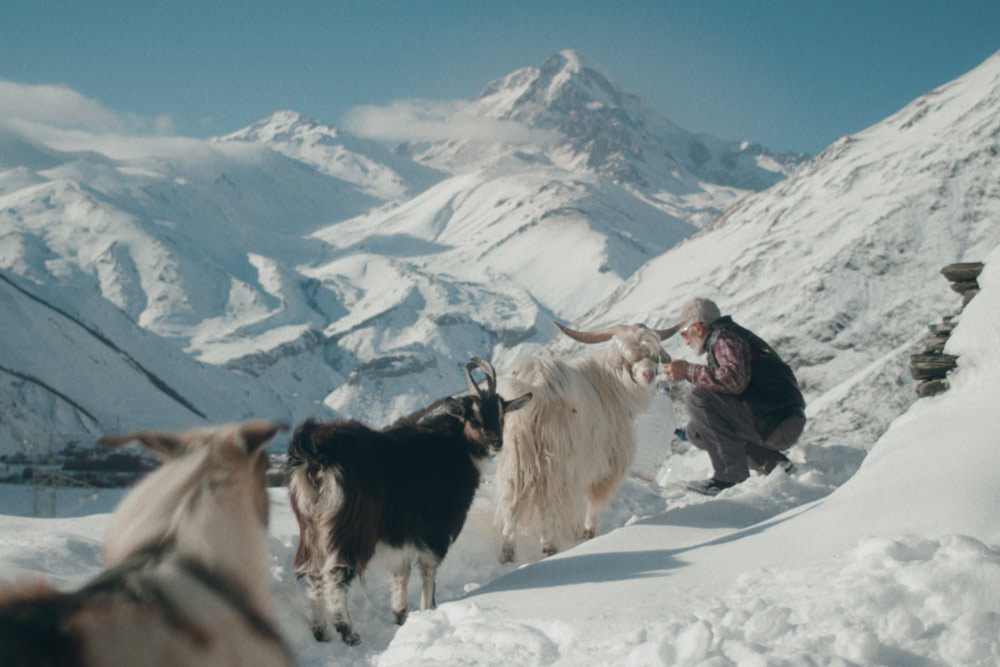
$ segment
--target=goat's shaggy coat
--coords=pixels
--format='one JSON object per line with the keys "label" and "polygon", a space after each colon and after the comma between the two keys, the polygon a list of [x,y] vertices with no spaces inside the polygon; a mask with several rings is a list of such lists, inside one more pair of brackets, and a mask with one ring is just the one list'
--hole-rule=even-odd
{"label": "goat's shaggy coat", "polygon": [[39,585],[15,587],[0,591],[0,665],[7,667],[26,665],[93,666],[292,665],[292,658],[275,627],[268,584],[267,499],[265,484],[267,461],[262,448],[278,429],[269,423],[258,422],[174,435],[144,432],[104,440],[115,447],[134,439],[167,457],[167,461],[126,496],[112,515],[105,546],[106,570],[76,592],[60,593]]}
{"label": "goat's shaggy coat", "polygon": [[[354,577],[363,575],[377,548],[390,547],[396,559],[392,575],[392,607],[397,624],[405,622],[410,565],[415,557],[422,575],[421,609],[434,607],[435,572],[462,528],[480,480],[480,466],[501,448],[504,416],[528,403],[530,394],[508,402],[496,394],[494,369],[487,363],[475,358],[466,370],[475,393],[443,400],[441,410],[376,431],[353,420],[321,424],[308,420],[296,430],[289,447],[289,487],[292,506],[300,526],[300,543],[292,565],[296,575],[306,577],[309,596],[313,604],[313,631],[317,639],[328,640],[326,611],[330,612],[335,629],[349,645],[360,641],[348,615],[347,592]],[[486,372],[488,388],[483,391],[472,378],[472,368],[478,365]]]}
{"label": "goat's shaggy coat", "polygon": [[657,331],[638,324],[629,326],[621,325],[596,333],[578,332],[559,326],[561,331],[584,343],[614,342],[597,354],[563,360],[543,357],[529,357],[519,360],[499,382],[504,392],[533,393],[532,403],[505,423],[505,447],[498,457],[495,498],[495,523],[500,533],[501,561],[508,562],[515,558],[515,535],[519,529],[527,531],[537,515],[543,554],[555,554],[558,537],[574,541],[595,536],[598,512],[616,493],[635,457],[634,417],[648,406],[660,363],[671,360],[659,343],[678,329]]}

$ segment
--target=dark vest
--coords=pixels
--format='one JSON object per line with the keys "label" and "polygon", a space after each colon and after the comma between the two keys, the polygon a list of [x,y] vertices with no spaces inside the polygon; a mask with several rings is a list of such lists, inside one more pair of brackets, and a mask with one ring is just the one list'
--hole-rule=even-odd
{"label": "dark vest", "polygon": [[707,353],[708,365],[716,369],[720,367],[714,351],[720,334],[727,332],[737,335],[750,345],[752,353],[750,380],[747,387],[739,396],[752,414],[756,430],[765,441],[783,420],[792,415],[804,416],[805,403],[792,370],[771,346],[755,334],[735,323],[729,315],[719,319],[709,327],[704,347]]}

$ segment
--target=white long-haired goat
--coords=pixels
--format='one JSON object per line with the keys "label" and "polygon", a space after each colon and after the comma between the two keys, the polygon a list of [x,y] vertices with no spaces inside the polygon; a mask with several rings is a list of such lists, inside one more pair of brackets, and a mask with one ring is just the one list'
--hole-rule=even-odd
{"label": "white long-haired goat", "polygon": [[555,540],[560,536],[575,541],[595,536],[598,511],[616,494],[635,457],[634,418],[648,406],[660,364],[671,359],[659,343],[674,334],[679,327],[656,331],[642,324],[618,325],[596,332],[575,331],[557,324],[558,329],[573,339],[588,344],[613,342],[598,353],[565,359],[535,356],[520,359],[499,381],[503,395],[518,395],[531,391],[534,400],[523,410],[510,415],[504,426],[504,449],[499,453],[495,481],[495,522],[501,533],[501,561],[508,562],[515,558],[514,538],[518,529],[527,530],[536,513],[540,521],[540,540],[544,555],[556,553]]}

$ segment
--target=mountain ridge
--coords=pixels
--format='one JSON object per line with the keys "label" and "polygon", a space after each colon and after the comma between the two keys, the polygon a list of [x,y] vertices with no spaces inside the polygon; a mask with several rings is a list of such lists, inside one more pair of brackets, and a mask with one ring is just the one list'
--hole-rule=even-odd
{"label": "mountain ridge", "polygon": [[[270,413],[292,422],[308,416],[349,416],[382,425],[464,385],[463,366],[470,356],[487,357],[499,368],[530,352],[566,353],[574,346],[557,338],[553,319],[585,326],[619,319],[669,325],[683,299],[709,287],[724,304],[787,350],[816,402],[845,377],[875,377],[889,395],[885,414],[905,403],[906,383],[897,366],[872,366],[888,354],[900,358],[920,314],[946,303],[947,288],[929,288],[919,300],[893,299],[885,275],[895,290],[959,247],[944,239],[931,257],[903,270],[925,244],[919,222],[888,227],[910,235],[872,236],[850,216],[906,221],[910,207],[959,212],[944,228],[967,239],[966,254],[989,246],[996,234],[983,220],[992,213],[994,124],[975,104],[995,109],[995,98],[976,99],[966,83],[954,84],[979,144],[942,134],[944,160],[920,172],[920,143],[901,126],[872,140],[864,133],[838,141],[812,162],[776,161],[763,170],[754,146],[687,134],[670,124],[671,136],[656,137],[654,125],[667,122],[571,52],[562,52],[538,68],[520,69],[458,109],[451,121],[489,120],[519,123],[514,110],[534,122],[521,137],[549,137],[544,144],[473,141],[456,129],[455,140],[386,147],[286,111],[213,141],[5,131],[24,162],[0,170],[0,269],[38,287],[69,312],[86,305],[114,344],[128,351],[130,337],[144,341],[133,357],[214,421]],[[96,367],[70,351],[90,343],[70,339],[62,348],[43,335],[51,350],[29,343],[4,349],[11,368],[38,378],[70,397],[108,427],[149,426],[150,410],[94,409],[88,386]],[[0,394],[9,405],[22,404],[0,447],[16,447],[32,437],[46,438],[44,422],[27,413],[54,415],[52,431],[79,431],[79,418],[7,382]],[[727,159],[736,154],[729,178],[752,169],[780,181],[762,194],[702,178]],[[938,116],[943,88],[913,103],[909,128],[922,128]],[[871,413],[865,392],[855,390],[847,422],[815,438],[831,440]],[[27,308],[24,321],[4,324],[12,331],[52,328],[53,323]],[[887,181],[913,196],[879,208]],[[535,82],[540,102],[558,100],[570,111],[562,116],[524,93]],[[642,169],[648,185],[616,177],[618,167]],[[989,62],[973,76],[984,86],[997,68]],[[205,377],[233,400],[206,395]],[[695,165],[689,149],[698,143],[709,158]],[[127,381],[139,397],[152,390],[135,377]],[[885,342],[862,336],[866,324],[885,334]],[[582,71],[587,77],[590,98],[575,89]],[[165,407],[160,423],[183,418]],[[897,155],[888,166],[880,172],[879,155]],[[871,320],[899,314],[893,327]],[[909,250],[902,255],[888,251],[897,240]],[[54,363],[28,367],[46,353]],[[859,143],[870,157],[855,163]],[[814,274],[802,255],[825,272]],[[857,280],[872,282],[859,294]]]}

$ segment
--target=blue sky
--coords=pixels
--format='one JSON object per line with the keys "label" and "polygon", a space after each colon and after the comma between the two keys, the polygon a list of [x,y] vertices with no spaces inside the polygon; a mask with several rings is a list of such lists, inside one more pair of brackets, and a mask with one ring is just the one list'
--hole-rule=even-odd
{"label": "blue sky", "polygon": [[358,105],[387,105],[399,99],[449,100],[471,98],[492,80],[525,66],[537,66],[561,49],[573,49],[634,91],[678,126],[724,138],[757,141],[774,151],[818,152],[840,136],[862,130],[888,116],[913,99],[969,71],[1000,48],[1000,0],[714,0],[520,1],[487,2],[477,0],[341,1],[175,0],[171,2],[6,0],[0,25],[0,80],[25,85],[54,84],[67,87],[113,112],[145,118],[168,117],[173,134],[201,137],[230,133],[285,108],[338,126],[346,111]]}

